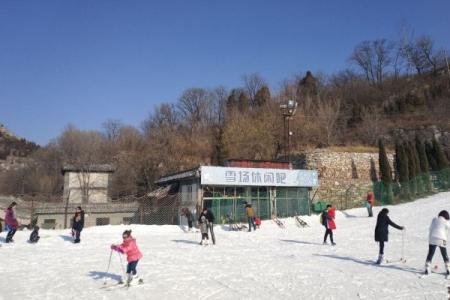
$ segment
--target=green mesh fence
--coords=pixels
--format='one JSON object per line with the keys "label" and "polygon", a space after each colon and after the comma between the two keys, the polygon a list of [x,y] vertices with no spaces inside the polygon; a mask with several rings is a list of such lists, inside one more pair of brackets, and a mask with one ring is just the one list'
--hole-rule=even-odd
{"label": "green mesh fence", "polygon": [[[216,218],[216,222],[223,224],[231,222],[247,222],[247,218],[245,208],[245,203],[251,203],[256,215],[263,219],[271,219],[272,213],[268,187],[254,187],[248,188],[236,187],[234,191],[229,188],[213,187],[212,197],[205,197],[203,201],[205,206],[211,209]],[[277,188],[276,201],[276,210],[278,217],[285,217],[297,215],[306,215],[310,213],[309,202],[309,194],[307,188]]]}

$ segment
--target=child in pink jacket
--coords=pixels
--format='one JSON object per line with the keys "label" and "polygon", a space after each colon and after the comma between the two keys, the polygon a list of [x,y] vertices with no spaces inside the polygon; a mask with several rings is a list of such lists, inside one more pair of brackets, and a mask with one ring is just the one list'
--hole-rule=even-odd
{"label": "child in pink jacket", "polygon": [[[142,258],[142,254],[137,246],[136,241],[131,235],[131,230],[125,230],[123,233],[123,243],[119,245],[111,244],[111,249],[127,255],[127,259],[128,263],[127,268],[127,284],[129,284],[133,279],[137,278],[136,273],[137,273],[136,268],[138,261]],[[141,280],[138,281],[141,282]]]}

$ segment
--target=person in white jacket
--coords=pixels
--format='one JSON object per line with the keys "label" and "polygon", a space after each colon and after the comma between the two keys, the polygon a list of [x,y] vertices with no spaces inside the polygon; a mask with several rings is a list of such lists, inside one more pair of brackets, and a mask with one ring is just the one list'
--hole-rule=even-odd
{"label": "person in white jacket", "polygon": [[426,259],[425,270],[425,274],[430,274],[430,266],[437,246],[439,248],[446,266],[447,275],[450,275],[450,266],[446,248],[448,231],[450,230],[449,214],[445,209],[439,213],[438,217],[435,217],[432,221],[430,228],[429,235],[429,249],[428,254]]}

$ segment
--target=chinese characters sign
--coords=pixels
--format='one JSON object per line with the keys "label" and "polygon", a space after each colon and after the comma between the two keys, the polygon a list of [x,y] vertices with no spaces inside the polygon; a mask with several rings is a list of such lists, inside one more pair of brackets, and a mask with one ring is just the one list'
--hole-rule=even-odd
{"label": "chinese characters sign", "polygon": [[281,186],[312,187],[318,185],[318,180],[317,171],[311,170],[299,170],[277,169],[249,168],[219,167],[209,166],[201,166],[201,185],[232,185],[255,186]]}

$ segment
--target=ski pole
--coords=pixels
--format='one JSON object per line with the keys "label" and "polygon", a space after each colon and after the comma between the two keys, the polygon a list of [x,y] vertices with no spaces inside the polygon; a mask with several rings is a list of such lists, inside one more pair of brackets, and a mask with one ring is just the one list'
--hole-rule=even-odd
{"label": "ski pole", "polygon": [[402,230],[402,250],[401,259],[404,263],[406,260],[404,256],[404,249],[405,239],[405,235],[406,229]]}
{"label": "ski pole", "polygon": [[123,278],[127,279],[126,278],[125,273],[126,275],[122,260],[122,255],[119,253],[118,252],[121,267],[123,276]]}
{"label": "ski pole", "polygon": [[110,266],[112,257],[113,250],[111,248],[108,264],[107,269],[105,273],[104,274],[104,280],[103,284],[106,285],[106,281],[107,279],[106,275],[109,271]]}

